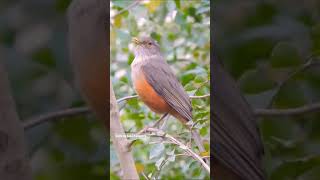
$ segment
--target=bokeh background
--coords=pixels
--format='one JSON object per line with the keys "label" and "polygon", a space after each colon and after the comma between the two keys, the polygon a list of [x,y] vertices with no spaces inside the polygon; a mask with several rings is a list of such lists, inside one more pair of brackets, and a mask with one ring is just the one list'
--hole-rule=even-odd
{"label": "bokeh background", "polygon": [[[111,72],[110,77],[112,81],[117,99],[135,94],[132,84],[130,64],[133,62],[134,56],[131,41],[131,37],[147,35],[153,38],[159,43],[162,52],[173,70],[184,87],[188,94],[197,96],[209,94],[210,86],[210,14],[210,2],[206,0],[198,0],[184,1],[180,0],[172,1],[145,1],[135,6],[130,6],[134,1],[113,0],[110,5],[111,9],[110,14],[111,18],[110,33],[110,42]],[[163,179],[209,179],[209,175],[201,166],[198,162],[189,157],[178,155],[184,152],[179,147],[169,144],[153,144],[160,139],[150,138],[137,141],[133,146],[133,156],[136,161],[136,166],[140,174],[143,173],[150,178]],[[141,102],[137,99],[132,99],[127,102],[119,104],[121,115],[121,120],[124,125],[126,131],[132,133],[137,132],[147,125],[151,125],[160,117],[154,113]],[[196,127],[205,143],[207,150],[200,155],[209,156],[209,126],[210,102],[209,97],[205,98],[192,100],[194,121],[197,123]],[[171,116],[165,125],[165,131],[187,144],[190,137],[190,132],[178,121]],[[121,172],[119,172],[119,162],[111,145],[111,179],[118,179]],[[127,11],[122,11],[128,7],[132,7]]]}
{"label": "bokeh background", "polygon": [[[279,109],[300,107],[312,103],[320,102],[320,68],[319,64],[320,40],[320,1],[314,0],[285,0],[281,1],[273,0],[256,1],[252,0],[215,0],[214,4],[213,17],[210,21],[213,25],[214,45],[215,52],[223,62],[226,68],[236,80],[241,90],[253,108],[275,108]],[[303,180],[315,180],[320,178],[320,115],[319,110],[314,113],[285,117],[263,117],[258,119],[265,149],[265,164],[269,179],[276,180],[298,179]],[[315,64],[291,77],[280,89],[279,86],[289,75],[298,70],[307,63],[311,56]]]}
{"label": "bokeh background", "polygon": [[[66,10],[71,0],[30,0],[26,1],[14,0],[0,0],[0,55],[1,61],[5,63],[8,72],[13,94],[20,119],[24,121],[34,116],[71,107],[84,106],[85,104],[80,96],[78,92],[72,76],[72,69],[69,63],[67,45],[67,33]],[[39,180],[104,179],[107,171],[106,167],[108,164],[107,157],[108,149],[104,131],[100,125],[93,116],[85,116],[81,115],[73,118],[67,118],[42,124],[31,129],[26,130],[26,139],[28,146],[28,152],[31,162],[32,170],[34,174],[34,179]]]}
{"label": "bokeh background", "polygon": [[[318,0],[263,0],[216,0],[212,2],[214,16],[211,20],[215,42],[211,42],[219,57],[224,63],[226,68],[237,81],[242,91],[253,108],[293,108],[320,101],[320,70],[318,66],[314,66],[290,79],[279,91],[277,85],[294,71],[303,65],[311,55],[319,56],[320,42],[320,6]],[[22,120],[44,113],[66,108],[85,105],[74,84],[66,46],[66,37],[67,29],[65,12],[71,0],[0,0],[0,58],[5,62],[19,115]],[[147,33],[159,41],[168,61],[189,93],[194,93],[192,89],[208,79],[209,44],[207,32],[209,12],[208,1],[189,1],[162,1],[155,10],[146,4],[138,6],[114,19],[111,28],[111,55],[113,63],[111,67],[111,75],[115,88],[117,98],[134,94],[131,84],[129,65],[133,59],[129,43],[131,37]],[[76,118],[46,123],[26,131],[28,150],[35,178],[43,180],[70,179],[103,179],[108,162],[105,155],[107,147],[101,127],[92,116],[81,116]],[[258,119],[266,151],[265,164],[270,179],[280,180],[284,179],[317,180],[320,176],[320,113],[309,113],[299,116]],[[140,130],[144,124],[148,124],[157,117],[138,101],[132,100],[123,106],[121,117],[128,131]],[[192,163],[186,158],[181,158],[171,162],[161,170],[160,176],[169,178],[202,177],[206,176],[197,163]],[[138,158],[142,170],[148,174],[157,170],[156,159],[148,160],[151,146],[147,147],[141,143],[134,146],[134,157]],[[183,128],[174,120],[169,120],[167,126],[169,132],[176,131],[183,132]],[[113,1],[112,9],[114,14],[127,6],[127,1]],[[111,150],[112,178],[117,179],[117,160]],[[197,94],[208,94],[208,83]],[[203,113],[203,117],[208,118],[208,106]],[[202,136],[207,137],[208,131],[203,129]],[[141,16],[145,16],[145,21],[136,21]],[[198,103],[209,104],[207,100],[202,100]],[[138,152],[139,145],[146,147]],[[173,11],[177,11],[173,19]],[[142,13],[152,14],[147,16]],[[165,177],[162,173],[167,173]]]}

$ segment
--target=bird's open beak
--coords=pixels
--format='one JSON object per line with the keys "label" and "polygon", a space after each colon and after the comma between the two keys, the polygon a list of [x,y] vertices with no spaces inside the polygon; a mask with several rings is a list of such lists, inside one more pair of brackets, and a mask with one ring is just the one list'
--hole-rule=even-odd
{"label": "bird's open beak", "polygon": [[142,44],[141,43],[137,37],[133,37],[132,40],[132,42],[136,45]]}

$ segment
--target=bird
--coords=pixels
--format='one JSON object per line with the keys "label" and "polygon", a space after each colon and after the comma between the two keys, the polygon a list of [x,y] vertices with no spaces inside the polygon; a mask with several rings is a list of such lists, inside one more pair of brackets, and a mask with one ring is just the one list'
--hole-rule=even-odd
{"label": "bird", "polygon": [[[134,51],[135,58],[131,64],[131,76],[134,88],[140,99],[154,112],[160,114],[164,114],[168,113],[177,119],[183,124],[190,128],[188,122],[192,121],[192,107],[190,98],[166,61],[165,57],[161,53],[159,44],[150,37],[146,36],[136,37],[131,39],[135,46]],[[205,149],[202,143],[199,133],[195,130],[191,130],[191,133],[197,146],[198,146],[200,152],[205,152]]]}
{"label": "bird", "polygon": [[265,180],[266,178],[262,162],[263,159],[264,149],[256,119],[250,106],[241,94],[235,82],[226,71],[214,52],[213,53],[213,59],[211,62],[213,87],[212,90],[212,95],[213,99],[211,115],[212,119],[210,125],[212,138],[210,140],[210,145],[212,157],[213,173],[213,179],[218,180]]}
{"label": "bird", "polygon": [[77,84],[81,91],[80,91],[91,109],[95,114],[99,120],[101,120],[105,127],[105,131],[109,131],[109,118],[108,114],[109,104],[109,67],[110,62],[108,58],[109,54],[109,44],[108,46],[109,37],[107,34],[107,24],[106,19],[108,18],[108,14],[106,11],[106,4],[105,0],[79,0],[77,1],[72,1],[68,9],[68,40],[70,64],[72,65],[74,74]]}

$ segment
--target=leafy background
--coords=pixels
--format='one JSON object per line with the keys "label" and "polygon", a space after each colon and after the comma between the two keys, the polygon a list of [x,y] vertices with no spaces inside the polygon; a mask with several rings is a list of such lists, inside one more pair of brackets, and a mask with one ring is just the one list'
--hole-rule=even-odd
{"label": "leafy background", "polygon": [[[301,1],[297,0],[286,0],[282,1],[270,0],[261,1],[245,0],[241,1],[231,0],[226,1],[216,0],[214,4],[214,15],[212,19],[215,51],[223,62],[226,68],[236,80],[243,93],[253,108],[276,108],[281,109],[298,107],[320,101],[320,67],[318,63],[292,77],[279,89],[279,85],[293,72],[301,68],[313,55],[312,62],[319,62],[320,39],[320,2],[312,0]],[[302,180],[320,179],[320,112],[288,117],[259,118],[259,123],[266,151],[265,162],[267,173],[270,179],[275,180],[297,179]]]}
{"label": "leafy background", "polygon": [[[67,108],[85,105],[76,88],[73,79],[68,57],[67,41],[66,7],[67,8],[71,0],[30,0],[26,1],[10,0],[0,0],[0,55],[1,61],[5,62],[18,112],[21,120],[26,120],[34,116]],[[26,138],[28,146],[28,152],[31,162],[32,170],[34,174],[34,179],[39,180],[104,179],[107,171],[106,168],[108,164],[107,159],[106,152],[108,148],[103,129],[92,116],[79,116],[72,118],[66,118],[63,120],[45,123],[31,129],[26,130]]]}
{"label": "leafy background", "polygon": [[[160,45],[162,51],[171,67],[186,90],[191,95],[204,95],[209,93],[210,55],[210,1],[151,1],[140,4],[116,16],[120,12],[131,4],[133,1],[113,0],[110,5],[111,9],[110,43],[111,47],[111,78],[117,99],[123,97],[135,94],[131,80],[131,72],[130,65],[134,58],[132,50],[133,46],[130,42],[132,37],[145,35],[153,37]],[[183,153],[178,147],[166,144],[148,144],[159,140],[152,138],[146,138],[135,143],[133,147],[133,155],[136,161],[136,166],[139,172],[143,172],[146,176],[167,179],[188,179],[192,178],[201,179],[209,179],[208,173],[202,169],[201,165],[190,157],[175,155]],[[137,99],[132,99],[125,103],[120,103],[121,113],[121,120],[127,132],[137,132],[144,127],[153,123],[160,117],[152,112],[141,102]],[[201,155],[209,155],[209,123],[210,105],[209,98],[192,100],[194,121],[198,123],[196,127],[205,141],[205,145],[208,150]],[[170,117],[166,125],[165,131],[177,137],[187,144],[190,134],[176,119]],[[118,179],[119,175],[119,164],[113,149],[111,146],[111,179]]]}

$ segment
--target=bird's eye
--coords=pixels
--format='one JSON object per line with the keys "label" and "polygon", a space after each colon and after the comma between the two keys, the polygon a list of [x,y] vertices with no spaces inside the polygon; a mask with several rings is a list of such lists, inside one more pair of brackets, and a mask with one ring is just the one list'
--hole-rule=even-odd
{"label": "bird's eye", "polygon": [[151,41],[150,43],[149,41],[148,45],[152,45]]}

